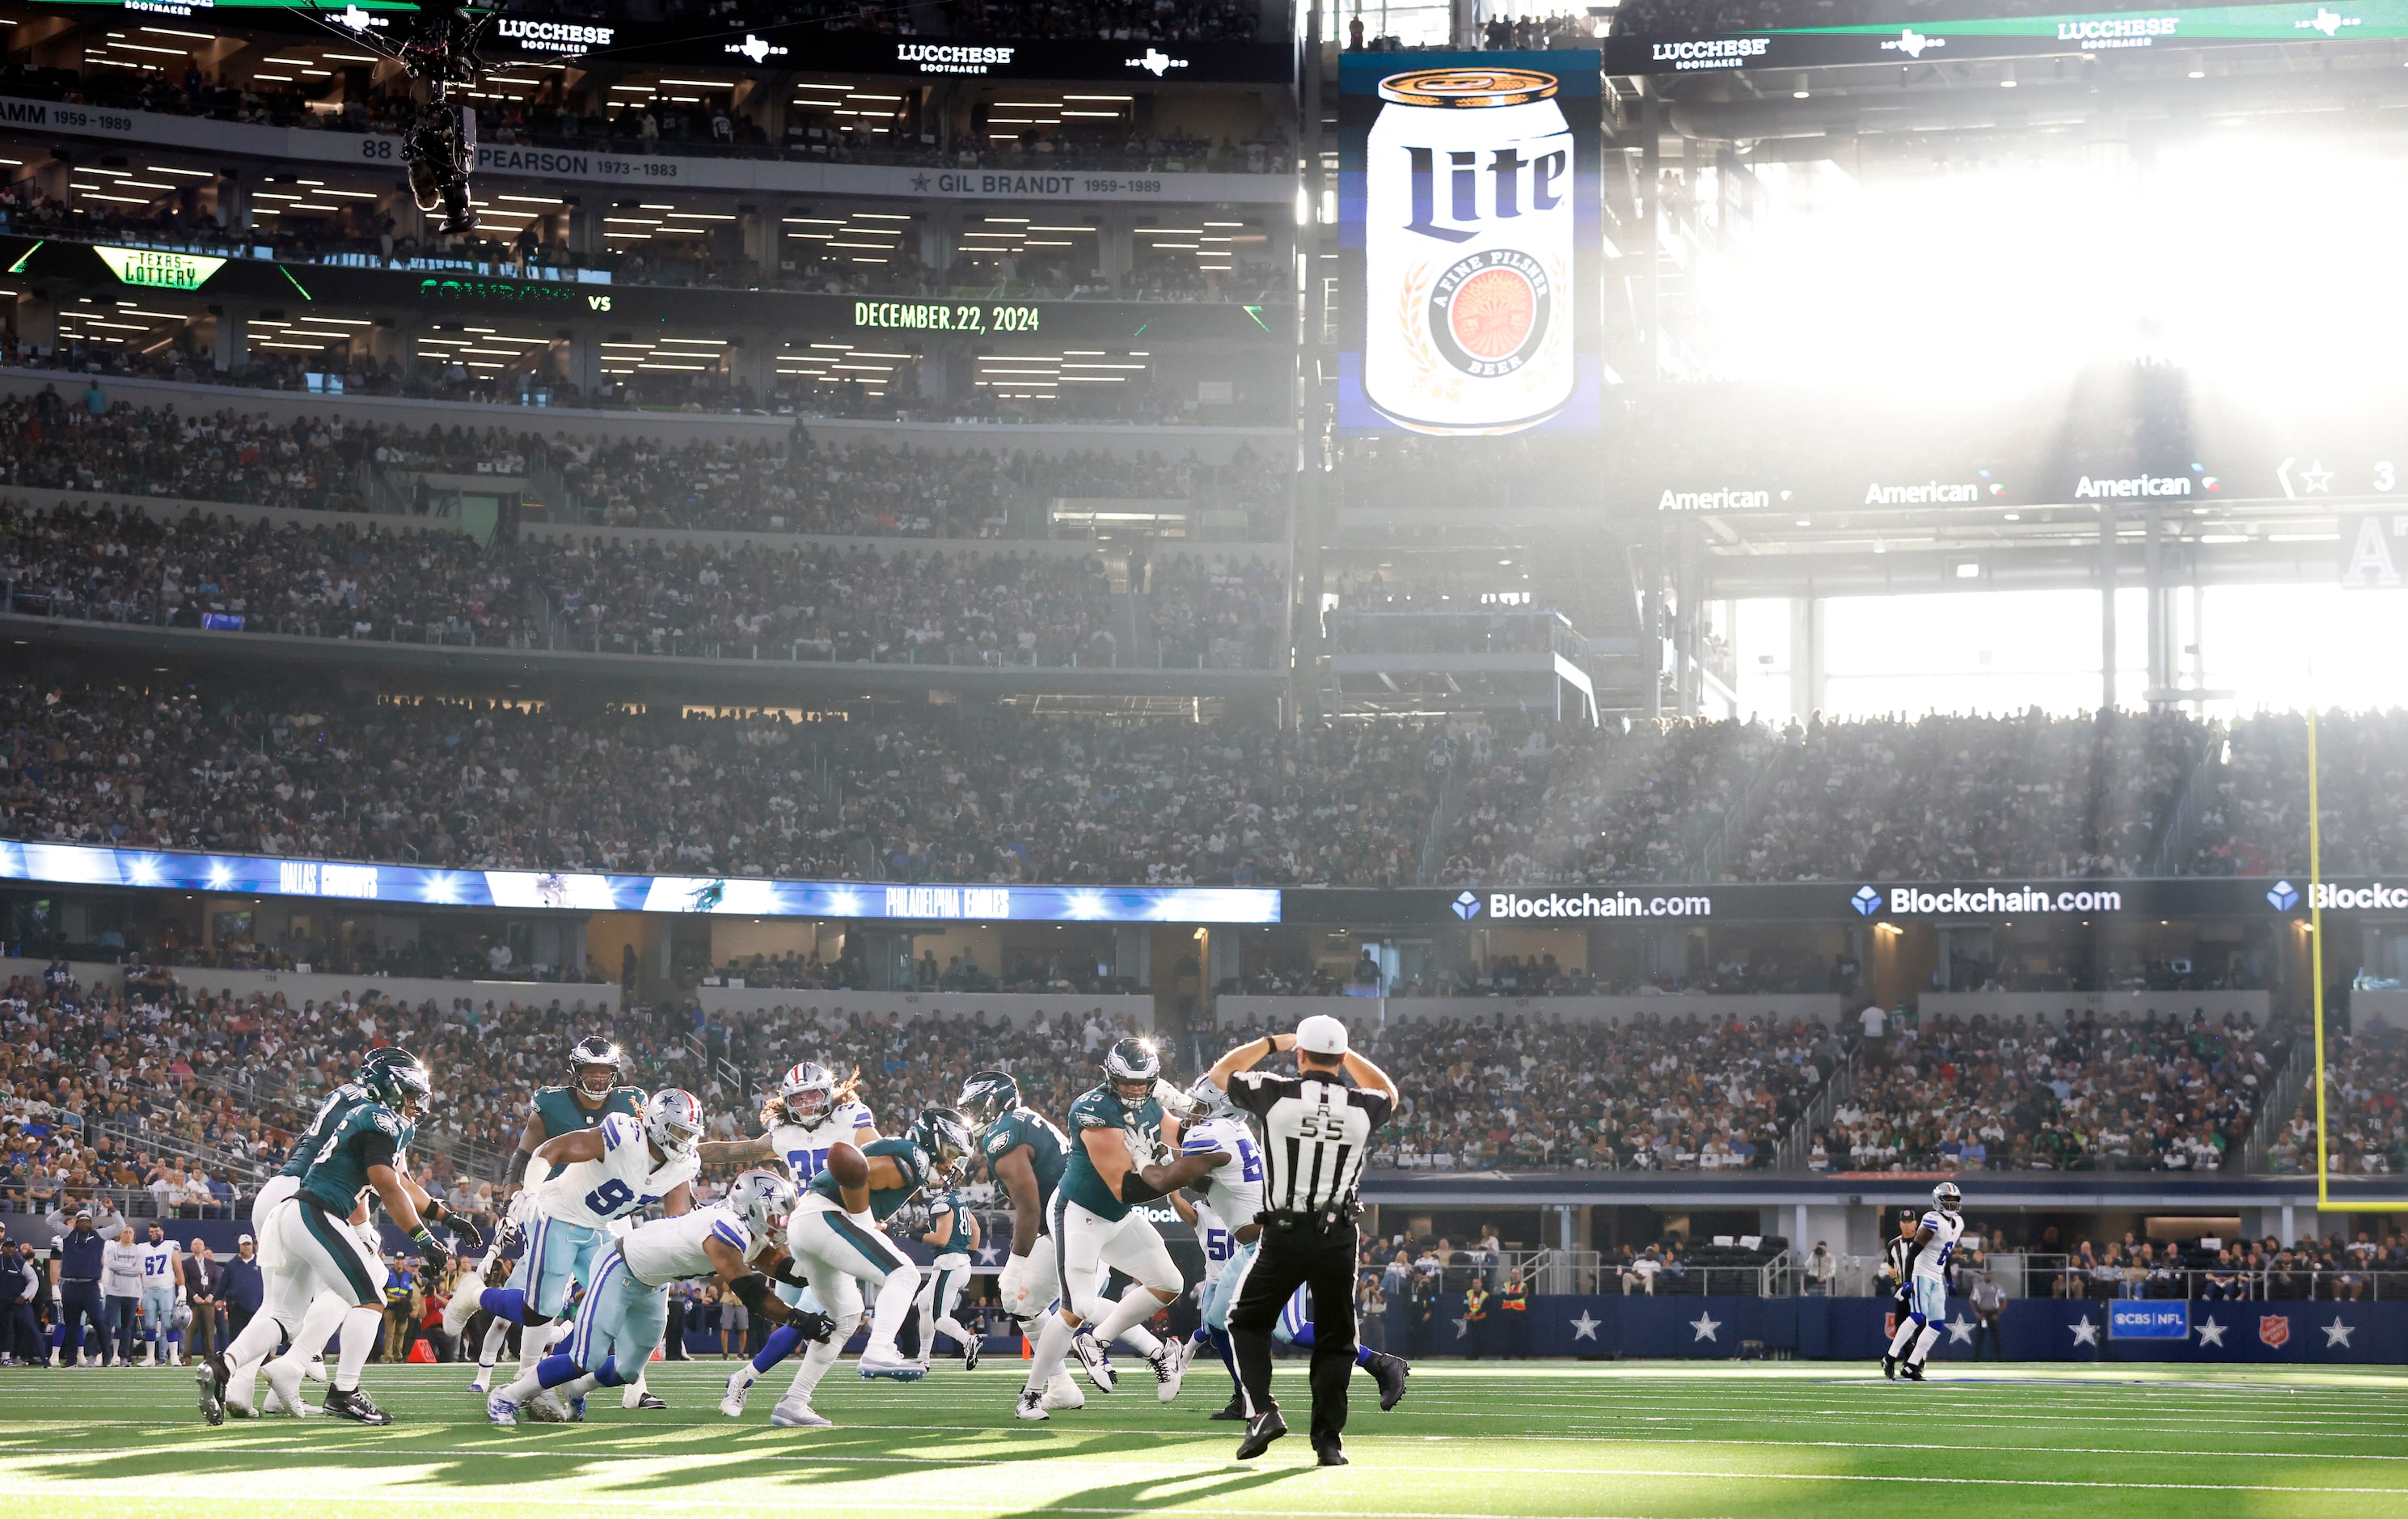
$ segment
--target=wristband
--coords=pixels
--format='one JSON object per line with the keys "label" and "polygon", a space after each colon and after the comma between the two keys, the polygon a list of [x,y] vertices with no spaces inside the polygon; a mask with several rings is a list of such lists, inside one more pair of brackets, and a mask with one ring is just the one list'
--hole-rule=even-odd
{"label": "wristband", "polygon": [[507,1184],[515,1187],[523,1185],[531,1155],[530,1151],[518,1148],[511,1152],[506,1171]]}
{"label": "wristband", "polygon": [[1166,1195],[1165,1192],[1147,1183],[1140,1171],[1133,1169],[1125,1175],[1120,1191],[1120,1201],[1130,1204],[1157,1200]]}
{"label": "wristband", "polygon": [[[776,1301],[769,1290],[767,1277],[758,1272],[752,1272],[730,1283],[730,1290],[753,1312],[767,1314],[768,1310],[767,1304]],[[781,1312],[784,1305],[779,1304]]]}

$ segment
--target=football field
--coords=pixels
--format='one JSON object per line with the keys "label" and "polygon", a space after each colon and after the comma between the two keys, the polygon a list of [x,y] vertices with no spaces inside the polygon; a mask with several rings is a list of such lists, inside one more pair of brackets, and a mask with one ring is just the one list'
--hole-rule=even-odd
{"label": "football field", "polygon": [[1316,1469],[1305,1434],[1301,1365],[1283,1364],[1279,1384],[1295,1432],[1254,1463],[1232,1460],[1240,1426],[1205,1420],[1227,1394],[1218,1367],[1197,1367],[1181,1401],[1163,1407],[1135,1380],[1043,1425],[1010,1418],[1018,1362],[967,1375],[942,1365],[920,1384],[861,1383],[843,1364],[816,1400],[838,1428],[775,1430],[765,1420],[784,1374],[765,1382],[742,1424],[716,1413],[724,1362],[653,1367],[668,1412],[631,1413],[598,1396],[584,1425],[492,1427],[459,1367],[370,1367],[365,1385],[398,1420],[387,1429],[282,1418],[208,1426],[196,1416],[188,1372],[0,1370],[0,1512],[99,1516],[159,1511],[294,1517],[346,1511],[540,1516],[610,1512],[966,1516],[1158,1512],[1459,1519],[1573,1515],[1861,1515],[1910,1505],[1970,1514],[2408,1515],[2408,1373],[1956,1368],[1919,1387],[1833,1363],[1445,1366],[1420,1370],[1397,1411],[1356,1397],[1347,1468]]}

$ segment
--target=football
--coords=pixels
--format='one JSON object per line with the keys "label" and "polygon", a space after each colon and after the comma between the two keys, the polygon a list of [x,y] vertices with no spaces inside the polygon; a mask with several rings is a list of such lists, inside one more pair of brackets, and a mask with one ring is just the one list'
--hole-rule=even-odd
{"label": "football", "polygon": [[866,1185],[867,1181],[867,1162],[860,1150],[851,1143],[840,1141],[830,1148],[826,1159],[826,1169],[841,1188],[853,1188]]}

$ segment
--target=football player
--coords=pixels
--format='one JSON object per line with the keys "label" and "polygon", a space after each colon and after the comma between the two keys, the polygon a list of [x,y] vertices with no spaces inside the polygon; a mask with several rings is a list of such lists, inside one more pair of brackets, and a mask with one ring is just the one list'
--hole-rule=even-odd
{"label": "football player", "polygon": [[230,1367],[261,1361],[281,1334],[297,1329],[309,1305],[326,1287],[344,1292],[351,1305],[340,1324],[338,1364],[323,1406],[327,1413],[373,1425],[393,1422],[359,1387],[360,1371],[383,1329],[385,1267],[351,1223],[366,1218],[366,1198],[372,1190],[437,1275],[448,1266],[452,1251],[431,1230],[429,1222],[449,1225],[465,1251],[483,1249],[483,1238],[467,1220],[451,1212],[407,1176],[402,1159],[419,1121],[433,1106],[431,1076],[420,1062],[406,1056],[378,1065],[368,1085],[369,1100],[351,1107],[317,1151],[295,1196],[269,1220],[280,1248],[279,1268],[267,1281],[264,1308],[224,1354],[211,1354],[195,1366],[201,1412],[213,1426],[225,1419]]}
{"label": "football player", "polygon": [[1923,1365],[1939,1339],[1946,1314],[1946,1266],[1964,1231],[1960,1190],[1954,1182],[1942,1182],[1932,1190],[1933,1208],[1926,1212],[1907,1244],[1902,1278],[1897,1297],[1899,1321],[1882,1365],[1885,1378],[1895,1380],[1901,1372],[1909,1381],[1924,1381]]}
{"label": "football player", "polygon": [[[1059,1315],[1044,1326],[1014,1415],[1025,1420],[1044,1420],[1043,1392],[1075,1346],[1094,1375],[1104,1343],[1118,1338],[1148,1361],[1154,1370],[1159,1401],[1175,1400],[1184,1367],[1179,1345],[1158,1339],[1140,1323],[1179,1297],[1185,1283],[1158,1234],[1135,1205],[1156,1200],[1202,1178],[1211,1166],[1207,1157],[1182,1155],[1168,1164],[1148,1164],[1160,1148],[1177,1145],[1178,1124],[1156,1094],[1162,1064],[1152,1041],[1125,1037],[1108,1050],[1102,1066],[1107,1079],[1074,1102],[1068,1117],[1073,1145],[1047,1220],[1061,1299]],[[1132,1277],[1133,1283],[1116,1302],[1101,1295],[1112,1268]],[[1082,1343],[1075,1331],[1083,1324],[1094,1323],[1094,1339]],[[1097,1385],[1110,1392],[1113,1382],[1107,1371]]]}
{"label": "football player", "polygon": [[[494,1314],[469,1390],[481,1395],[489,1391],[496,1361],[513,1324],[521,1326],[521,1367],[535,1365],[550,1343],[568,1333],[568,1325],[556,1320],[568,1299],[571,1280],[581,1281],[603,1236],[594,1230],[553,1237],[548,1250],[538,1253],[527,1227],[528,1175],[538,1149],[551,1140],[577,1131],[597,1128],[613,1114],[640,1120],[646,1093],[638,1087],[624,1084],[629,1062],[621,1048],[595,1034],[579,1041],[566,1056],[571,1083],[539,1089],[533,1101],[531,1116],[509,1162],[503,1198],[510,1207],[511,1228],[503,1233],[523,1237],[523,1249],[502,1291],[519,1295],[496,1299],[509,1309],[482,1303],[483,1283],[495,1261],[493,1254],[480,1261],[459,1295],[471,1297],[470,1313],[481,1305]],[[550,1179],[550,1167],[534,1169],[535,1186]],[[666,1407],[647,1394],[638,1394],[642,1405]]]}
{"label": "football player", "polygon": [[952,1336],[960,1349],[964,1371],[974,1371],[980,1359],[981,1338],[955,1317],[955,1309],[970,1276],[971,1254],[981,1241],[980,1223],[958,1190],[944,1192],[929,1205],[928,1228],[919,1237],[934,1254],[915,1307],[924,1338],[918,1360],[924,1369],[932,1358],[934,1338],[939,1331]]}
{"label": "football player", "polygon": [[[857,1098],[858,1072],[840,1085],[827,1066],[807,1060],[790,1068],[782,1078],[778,1097],[761,1112],[765,1134],[756,1139],[710,1146],[711,1159],[739,1165],[782,1161],[797,1188],[807,1186],[824,1171],[830,1150],[839,1142],[865,1149],[879,1138],[871,1108]],[[793,1353],[802,1342],[801,1331],[789,1323],[773,1328],[758,1353],[730,1381],[722,1408],[732,1402],[740,1414],[745,1390]],[[825,1312],[825,1305],[810,1298],[802,1286],[781,1282],[776,1293],[788,1305]]]}
{"label": "football player", "polygon": [[[264,1281],[271,1279],[281,1264],[273,1231],[266,1226],[277,1208],[295,1196],[311,1161],[351,1109],[370,1100],[369,1086],[375,1071],[383,1064],[411,1058],[395,1046],[371,1049],[351,1079],[338,1085],[322,1102],[309,1125],[293,1144],[287,1163],[260,1187],[251,1207],[255,1253]],[[298,1396],[303,1380],[327,1381],[322,1353],[351,1306],[345,1292],[328,1289],[311,1302],[291,1338],[291,1349],[265,1365],[271,1390],[265,1410],[307,1417],[311,1408]],[[232,1393],[225,1405],[236,1417],[251,1417],[258,1410],[253,1401],[260,1363],[230,1365]]]}
{"label": "football player", "polygon": [[[565,1349],[526,1368],[509,1385],[487,1398],[488,1418],[497,1425],[515,1425],[519,1413],[544,1389],[578,1402],[591,1387],[626,1384],[661,1341],[666,1328],[667,1291],[673,1282],[713,1276],[738,1299],[770,1322],[784,1324],[792,1311],[773,1295],[761,1266],[781,1259],[774,1237],[795,1207],[796,1193],[791,1182],[775,1172],[755,1169],[738,1175],[723,1203],[644,1223],[609,1243],[596,1256],[595,1280]],[[825,1319],[809,1314],[825,1333]]]}
{"label": "football player", "polygon": [[[816,1387],[840,1354],[863,1313],[863,1284],[876,1292],[874,1324],[857,1366],[862,1377],[917,1381],[924,1368],[899,1355],[895,1339],[918,1293],[919,1270],[887,1237],[881,1225],[927,1183],[949,1187],[970,1153],[971,1136],[966,1120],[953,1108],[924,1109],[906,1137],[877,1139],[859,1150],[867,1165],[864,1180],[849,1186],[824,1167],[803,1192],[786,1228],[786,1248],[799,1275],[833,1323],[809,1343],[788,1392],[772,1410],[770,1423],[781,1427],[826,1427],[832,1423],[810,1406]],[[739,1417],[753,1377],[747,1362],[731,1377],[722,1411]]]}
{"label": "football player", "polygon": [[[572,1129],[542,1142],[531,1158],[549,1173],[526,1205],[527,1242],[521,1267],[535,1289],[482,1287],[474,1274],[464,1274],[443,1313],[443,1331],[456,1337],[480,1307],[501,1320],[540,1327],[557,1318],[566,1307],[572,1280],[593,1288],[592,1262],[610,1237],[611,1224],[656,1203],[671,1218],[691,1211],[704,1121],[700,1102],[681,1089],[665,1089],[646,1102],[641,1121],[622,1112],[609,1113],[596,1127]],[[523,1375],[537,1358],[522,1356]],[[581,1417],[582,1409],[570,1403],[573,1416]]]}
{"label": "football player", "polygon": [[[976,1146],[995,1181],[1003,1188],[1012,1209],[1013,1226],[1010,1251],[996,1284],[1003,1309],[1019,1323],[1024,1337],[1033,1347],[1054,1314],[1052,1305],[1058,1294],[1051,1241],[1045,1237],[1045,1221],[1069,1158],[1070,1141],[1059,1127],[1023,1103],[1016,1079],[998,1069],[975,1073],[964,1086],[957,1104],[977,1128]],[[1042,1406],[1050,1410],[1082,1408],[1084,1398],[1066,1370],[1058,1372],[1046,1389]]]}

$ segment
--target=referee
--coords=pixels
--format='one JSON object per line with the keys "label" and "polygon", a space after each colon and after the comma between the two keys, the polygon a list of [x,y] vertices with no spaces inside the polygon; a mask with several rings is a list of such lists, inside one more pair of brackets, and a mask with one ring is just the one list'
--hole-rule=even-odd
{"label": "referee", "polygon": [[[1260,1251],[1227,1320],[1248,1413],[1248,1429],[1237,1452],[1238,1459],[1253,1459],[1288,1430],[1271,1393],[1271,1330],[1283,1308],[1300,1285],[1312,1288],[1315,1334],[1310,1371],[1312,1404],[1310,1435],[1321,1466],[1345,1466],[1342,1438],[1348,1411],[1348,1382],[1356,1360],[1354,1277],[1359,1252],[1357,1190],[1372,1134],[1388,1121],[1398,1095],[1391,1078],[1350,1049],[1345,1025],[1333,1016],[1304,1018],[1293,1035],[1276,1034],[1240,1046],[1220,1058],[1208,1078],[1261,1122],[1267,1168]],[[1250,1069],[1267,1056],[1293,1049],[1300,1075],[1290,1078]]]}

